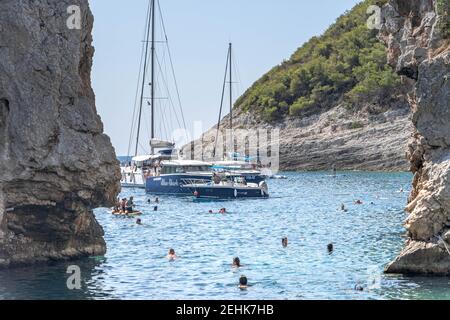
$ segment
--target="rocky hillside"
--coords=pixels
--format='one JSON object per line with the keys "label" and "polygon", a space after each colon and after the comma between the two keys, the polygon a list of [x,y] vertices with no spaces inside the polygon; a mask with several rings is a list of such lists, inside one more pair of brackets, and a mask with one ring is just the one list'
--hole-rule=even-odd
{"label": "rocky hillside", "polygon": [[408,232],[408,240],[405,247],[396,260],[387,267],[386,271],[390,273],[402,273],[450,275],[450,80],[450,0],[391,0],[384,9],[385,23],[380,35],[387,45],[389,61],[399,74],[409,78],[411,89],[409,99],[413,112],[414,134],[409,146],[408,156],[414,176],[413,188],[407,209],[409,216],[406,222],[406,228]]}
{"label": "rocky hillside", "polygon": [[[260,79],[237,100],[234,110],[234,123],[237,128],[280,128],[280,160],[281,170],[318,170],[329,169],[334,165],[337,169],[354,170],[373,170],[394,171],[407,170],[406,145],[412,131],[410,112],[401,78],[387,65],[386,50],[377,38],[378,30],[370,30],[366,24],[369,16],[366,12],[369,5],[375,3],[381,5],[386,1],[367,1],[361,3],[338,19],[322,36],[313,38],[302,46],[286,61],[272,69]],[[202,139],[210,144],[214,139],[216,129],[212,128]],[[228,117],[224,118],[221,128],[228,128]]]}
{"label": "rocky hillside", "polygon": [[[91,33],[93,19],[86,0],[53,0],[39,1],[17,0],[1,0],[0,6],[0,267],[41,261],[76,258],[82,256],[103,254],[106,249],[101,226],[96,222],[92,209],[101,206],[111,205],[120,188],[120,171],[110,139],[103,133],[103,125],[96,111],[94,94],[91,88],[90,77],[93,52]],[[67,23],[69,19],[68,8],[73,5],[79,6],[80,28],[69,29]]]}

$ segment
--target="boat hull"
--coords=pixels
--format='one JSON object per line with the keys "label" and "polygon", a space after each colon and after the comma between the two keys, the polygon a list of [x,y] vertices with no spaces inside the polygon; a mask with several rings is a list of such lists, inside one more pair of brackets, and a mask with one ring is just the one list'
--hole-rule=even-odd
{"label": "boat hull", "polygon": [[[192,192],[188,188],[183,187],[187,185],[205,183],[212,181],[212,173],[198,174],[192,174],[186,173],[184,174],[174,174],[162,175],[158,177],[147,177],[145,185],[145,189],[147,193],[159,195],[192,195]],[[245,177],[247,182],[252,183],[258,184],[264,181],[264,178],[258,175],[239,175]]]}
{"label": "boat hull", "polygon": [[206,186],[187,186],[183,188],[189,189],[191,194],[193,194],[196,198],[201,199],[233,199],[256,198],[267,198],[269,197],[268,193],[261,188],[230,187]]}
{"label": "boat hull", "polygon": [[163,175],[159,177],[148,177],[146,181],[145,188],[147,193],[155,194],[160,195],[192,195],[189,189],[183,188],[183,185],[190,184],[194,182],[207,182],[211,181],[211,175],[193,174],[172,174],[170,175]]}

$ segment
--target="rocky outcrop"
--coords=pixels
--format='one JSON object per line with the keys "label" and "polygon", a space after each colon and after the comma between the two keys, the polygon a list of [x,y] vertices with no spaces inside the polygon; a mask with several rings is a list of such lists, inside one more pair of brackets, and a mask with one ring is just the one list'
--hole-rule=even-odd
{"label": "rocky outcrop", "polygon": [[[120,169],[110,140],[103,132],[103,126],[95,108],[95,97],[91,88],[90,77],[93,53],[91,33],[93,19],[86,0],[53,0],[39,1],[17,0],[1,0],[0,5],[0,267],[41,261],[76,258],[81,256],[103,254],[106,249],[101,226],[96,221],[92,210],[97,207],[111,205],[120,188]],[[67,9],[74,4],[80,9],[80,29],[68,27],[67,22],[71,15]]]}
{"label": "rocky outcrop", "polygon": [[[310,114],[301,118],[295,117],[287,117],[282,122],[269,124],[256,118],[250,113],[237,110],[233,120],[236,130],[235,134],[239,141],[239,129],[279,129],[279,170],[330,170],[334,167],[339,170],[397,171],[407,171],[409,167],[406,158],[407,142],[414,130],[410,119],[410,109],[406,100],[402,96],[394,98],[390,106],[369,105],[363,107],[357,112],[348,109],[342,104],[322,113]],[[195,154],[200,159],[202,155],[206,159],[210,159],[217,130],[216,126],[205,133],[201,139],[195,142],[196,149]],[[221,128],[225,130],[230,127],[228,115],[221,123]],[[190,145],[184,149],[184,154],[189,154]],[[200,150],[202,143],[205,150]]]}
{"label": "rocky outcrop", "polygon": [[385,270],[389,273],[436,274],[441,275],[450,275],[450,81],[450,42],[441,27],[443,19],[448,19],[448,11],[439,11],[437,4],[442,0],[391,0],[384,10],[385,23],[379,35],[387,45],[389,61],[396,69],[398,73],[408,78],[413,89],[409,97],[413,112],[414,136],[409,146],[408,156],[414,176],[413,188],[407,209],[409,216],[405,222],[409,238],[403,251]]}

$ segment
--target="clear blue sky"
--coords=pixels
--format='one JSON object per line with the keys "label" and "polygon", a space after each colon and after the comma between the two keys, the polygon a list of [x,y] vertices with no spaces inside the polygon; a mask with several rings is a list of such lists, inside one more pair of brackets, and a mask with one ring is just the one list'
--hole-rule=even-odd
{"label": "clear blue sky", "polygon": [[[241,94],[255,81],[274,66],[286,59],[302,44],[314,35],[319,35],[342,14],[353,7],[360,0],[322,0],[318,1],[302,0],[191,0],[160,0],[170,44],[188,128],[191,129],[194,121],[202,121],[205,130],[210,128],[217,120],[228,42],[233,42],[240,78],[239,90]],[[130,126],[132,116],[148,0],[89,0],[95,18],[94,35],[95,56],[92,76],[98,111],[105,125],[105,131],[110,136],[118,154],[124,156],[127,152]]]}

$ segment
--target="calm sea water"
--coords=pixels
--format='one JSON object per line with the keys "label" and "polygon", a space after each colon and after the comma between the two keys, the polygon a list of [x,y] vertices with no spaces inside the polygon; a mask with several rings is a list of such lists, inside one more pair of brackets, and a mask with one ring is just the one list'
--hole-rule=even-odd
{"label": "calm sea water", "polygon": [[[270,180],[271,198],[266,200],[250,200],[219,202],[194,202],[192,198],[162,197],[157,213],[146,201],[153,198],[140,190],[125,190],[121,196],[134,195],[139,208],[145,212],[142,226],[135,225],[135,219],[110,216],[107,209],[96,210],[96,216],[105,229],[108,251],[105,257],[91,258],[76,262],[82,270],[82,289],[71,291],[66,288],[67,267],[75,262],[0,271],[0,299],[245,299],[450,299],[450,278],[431,278],[384,275],[382,269],[401,249],[405,238],[402,223],[406,216],[403,212],[411,182],[411,175],[406,173],[339,173],[335,179],[325,172],[288,174],[289,180]],[[237,285],[240,275],[247,275],[251,287],[246,291],[238,290]],[[171,263],[164,258],[170,248],[174,248],[181,259]],[[245,267],[233,270],[231,263],[234,256],[239,256]],[[222,207],[227,207],[229,214],[208,214],[209,210],[217,211]],[[288,248],[281,247],[281,240],[285,235],[290,239]],[[335,249],[331,256],[327,251],[327,243],[333,243]],[[362,292],[353,290],[358,283],[366,289]],[[364,205],[353,205],[355,198],[364,201]],[[340,212],[341,203],[345,203],[348,213]],[[406,193],[398,192],[403,187]]]}

